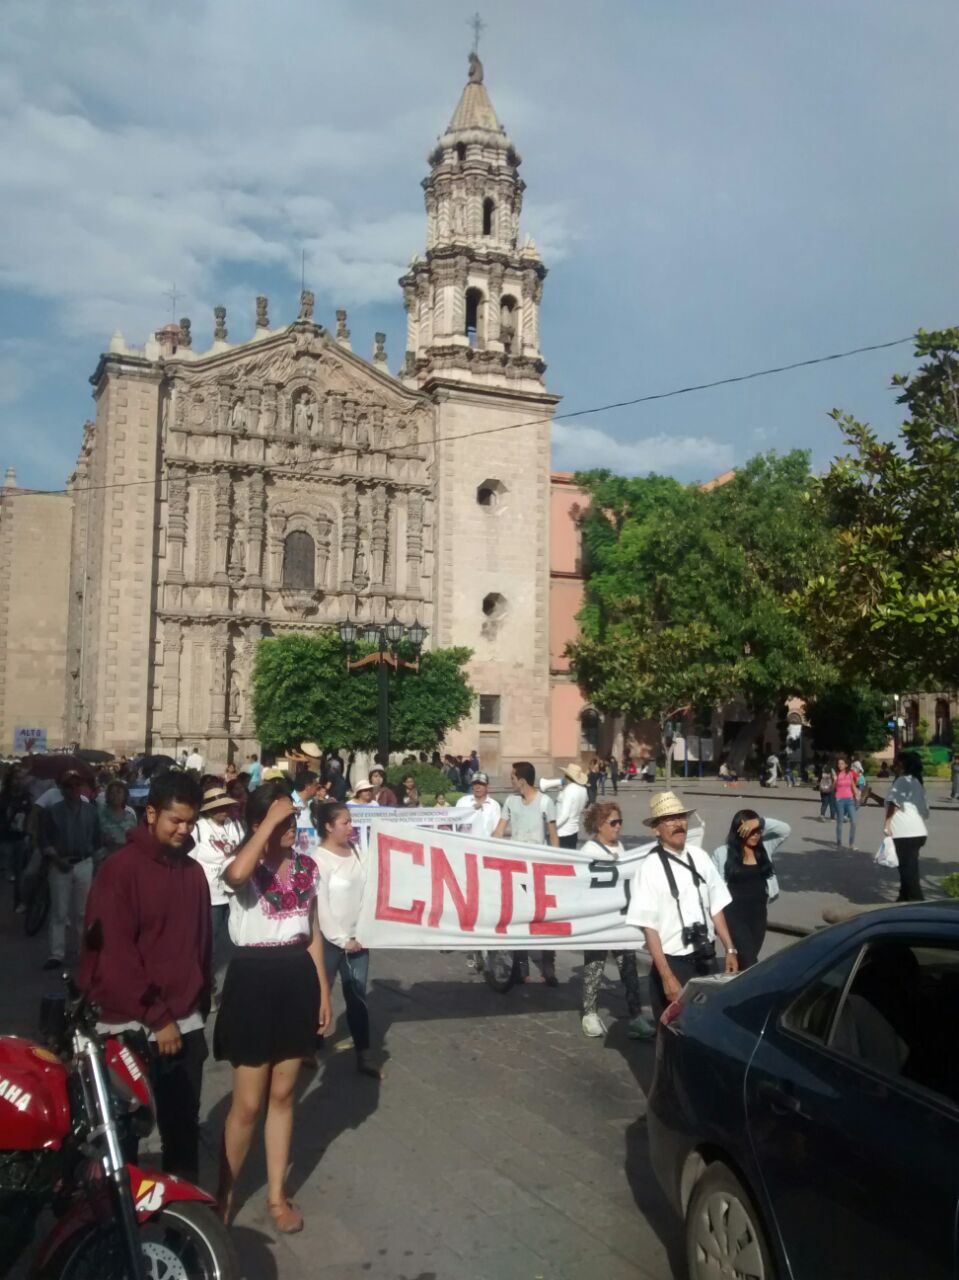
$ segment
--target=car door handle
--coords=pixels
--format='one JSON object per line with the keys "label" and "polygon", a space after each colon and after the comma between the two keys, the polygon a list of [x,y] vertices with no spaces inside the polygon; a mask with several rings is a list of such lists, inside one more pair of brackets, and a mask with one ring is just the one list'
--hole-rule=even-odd
{"label": "car door handle", "polygon": [[760,1083],[758,1087],[759,1096],[766,1102],[775,1113],[783,1115],[790,1113],[801,1114],[801,1105],[799,1099],[793,1094],[783,1089],[780,1085],[768,1080]]}

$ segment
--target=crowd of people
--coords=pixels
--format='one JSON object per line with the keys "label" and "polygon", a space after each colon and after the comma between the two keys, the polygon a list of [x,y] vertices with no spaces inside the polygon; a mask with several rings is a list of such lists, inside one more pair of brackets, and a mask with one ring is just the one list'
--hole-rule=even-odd
{"label": "crowd of people", "polygon": [[[46,866],[51,888],[49,968],[77,960],[79,985],[99,1008],[104,1031],[138,1033],[149,1041],[164,1169],[197,1180],[201,1088],[208,1018],[216,1011],[212,1052],[233,1068],[232,1096],[223,1136],[218,1202],[225,1221],[261,1115],[266,1156],[268,1210],[279,1233],[299,1231],[304,1221],[286,1193],[296,1079],[331,1026],[331,988],[340,981],[358,1074],[380,1079],[367,999],[370,953],[357,933],[367,872],[363,854],[354,841],[355,805],[414,806],[420,801],[415,772],[405,773],[394,791],[380,766],[349,786],[341,759],[304,742],[284,770],[251,758],[246,769],[208,773],[199,750],[144,774],[144,766],[120,759],[98,775],[68,767],[53,781],[14,764],[0,784],[0,839],[19,909],[22,885],[38,858]],[[627,902],[626,921],[636,929],[636,946],[611,952],[625,994],[630,1038],[654,1039],[662,1013],[692,975],[748,968],[757,962],[765,940],[768,905],[778,894],[774,855],[791,833],[788,824],[745,807],[735,813],[723,843],[710,854],[700,845],[691,809],[672,791],[651,792],[648,829]],[[499,804],[474,752],[459,775],[457,810],[474,835],[577,850],[599,865],[624,858],[621,804],[602,795],[599,768],[568,764],[556,800],[539,784],[532,763],[513,763],[510,795]],[[928,814],[919,755],[906,751],[895,760],[895,780],[884,801],[884,830],[894,844],[900,871],[900,900],[922,899],[918,865]],[[821,818],[835,818],[839,845],[845,824],[854,843],[856,809],[870,797],[858,761],[842,756],[819,772]],[[587,1038],[606,1035],[597,1001],[610,953],[588,950],[581,970],[581,1025]],[[644,1012],[637,955],[643,945],[650,961],[648,1013]],[[534,956],[546,985],[558,985],[554,951]],[[147,785],[141,813],[130,802]],[[520,981],[529,977],[528,957],[521,955]],[[621,775],[605,769],[614,791]]]}

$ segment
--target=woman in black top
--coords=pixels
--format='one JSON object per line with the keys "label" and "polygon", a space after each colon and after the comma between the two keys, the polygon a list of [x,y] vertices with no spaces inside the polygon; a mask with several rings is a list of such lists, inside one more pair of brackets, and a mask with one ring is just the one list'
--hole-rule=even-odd
{"label": "woman in black top", "polygon": [[733,816],[726,844],[716,849],[713,855],[714,863],[726,882],[733,899],[724,912],[733,944],[739,954],[739,966],[741,970],[757,963],[766,933],[768,902],[778,896],[778,887],[773,868],[772,855],[791,833],[789,825],[774,819],[762,817],[752,809],[742,809]]}

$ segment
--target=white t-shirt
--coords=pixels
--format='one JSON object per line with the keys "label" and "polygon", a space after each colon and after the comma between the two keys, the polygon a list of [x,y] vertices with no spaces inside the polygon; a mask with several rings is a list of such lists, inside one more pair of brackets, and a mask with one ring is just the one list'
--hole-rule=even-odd
{"label": "white t-shirt", "polygon": [[241,824],[232,818],[221,824],[201,816],[197,821],[193,831],[194,847],[190,854],[202,866],[207,878],[212,906],[223,905],[230,900],[222,880],[222,872],[228,860],[232,857],[243,838],[244,833]]}
{"label": "white t-shirt", "polygon": [[317,903],[318,920],[323,937],[339,947],[344,947],[349,940],[355,938],[366,880],[366,866],[356,848],[349,856],[342,856],[318,844],[313,854],[320,870]]}
{"label": "white t-shirt", "polygon": [[568,780],[560,792],[557,804],[557,836],[578,835],[581,817],[587,806],[587,787]]}
{"label": "white t-shirt", "polygon": [[470,831],[473,835],[483,838],[490,838],[499,822],[502,812],[500,804],[489,794],[478,808],[473,794],[468,794],[460,797],[455,806],[456,810],[467,810],[472,814]]}
{"label": "white t-shirt", "polygon": [[626,851],[621,841],[611,845],[603,845],[597,838],[592,838],[582,845],[579,852],[589,857],[593,860],[605,860],[614,861],[619,859]]}
{"label": "white t-shirt", "polygon": [[670,863],[679,896],[679,910],[671,893],[661,859],[655,852],[644,859],[634,877],[631,899],[626,917],[628,922],[642,928],[654,929],[658,934],[666,956],[680,956],[692,953],[692,947],[682,943],[682,927],[705,921],[710,939],[714,938],[715,932],[712,917],[727,906],[732,900],[729,890],[706,851],[688,843],[683,852],[674,856],[687,863],[691,858],[701,880],[698,889],[690,872],[674,861]]}
{"label": "white t-shirt", "polygon": [[312,855],[297,851],[284,880],[279,882],[267,864],[261,861],[251,877],[238,891],[226,886],[230,904],[229,931],[232,942],[239,947],[266,947],[290,945],[309,940],[311,933],[311,915],[318,891],[319,867]]}
{"label": "white t-shirt", "polygon": [[187,758],[185,767],[189,770],[194,770],[202,773],[205,761],[203,755],[197,752],[193,752]]}
{"label": "white t-shirt", "polygon": [[887,804],[894,804],[896,808],[890,822],[892,838],[900,838],[926,836],[928,832],[924,819],[929,813],[928,805],[922,785],[918,780],[910,775],[901,775],[894,783],[887,794]]}
{"label": "white t-shirt", "polygon": [[522,796],[515,794],[508,797],[503,806],[501,816],[508,819],[509,831],[509,839],[522,843],[535,844],[547,844],[549,838],[548,823],[556,821],[556,809],[553,800],[537,790],[528,804],[524,803]]}

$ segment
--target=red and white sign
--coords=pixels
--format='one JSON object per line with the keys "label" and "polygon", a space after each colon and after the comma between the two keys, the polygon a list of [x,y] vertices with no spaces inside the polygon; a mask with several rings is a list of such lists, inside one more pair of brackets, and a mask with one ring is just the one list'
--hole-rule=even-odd
{"label": "red and white sign", "polygon": [[625,922],[631,880],[650,846],[628,851],[618,860],[594,860],[578,851],[499,840],[486,840],[442,830],[427,830],[374,820],[369,836],[367,883],[356,937],[369,948],[520,949],[580,950],[642,947],[642,930]]}

